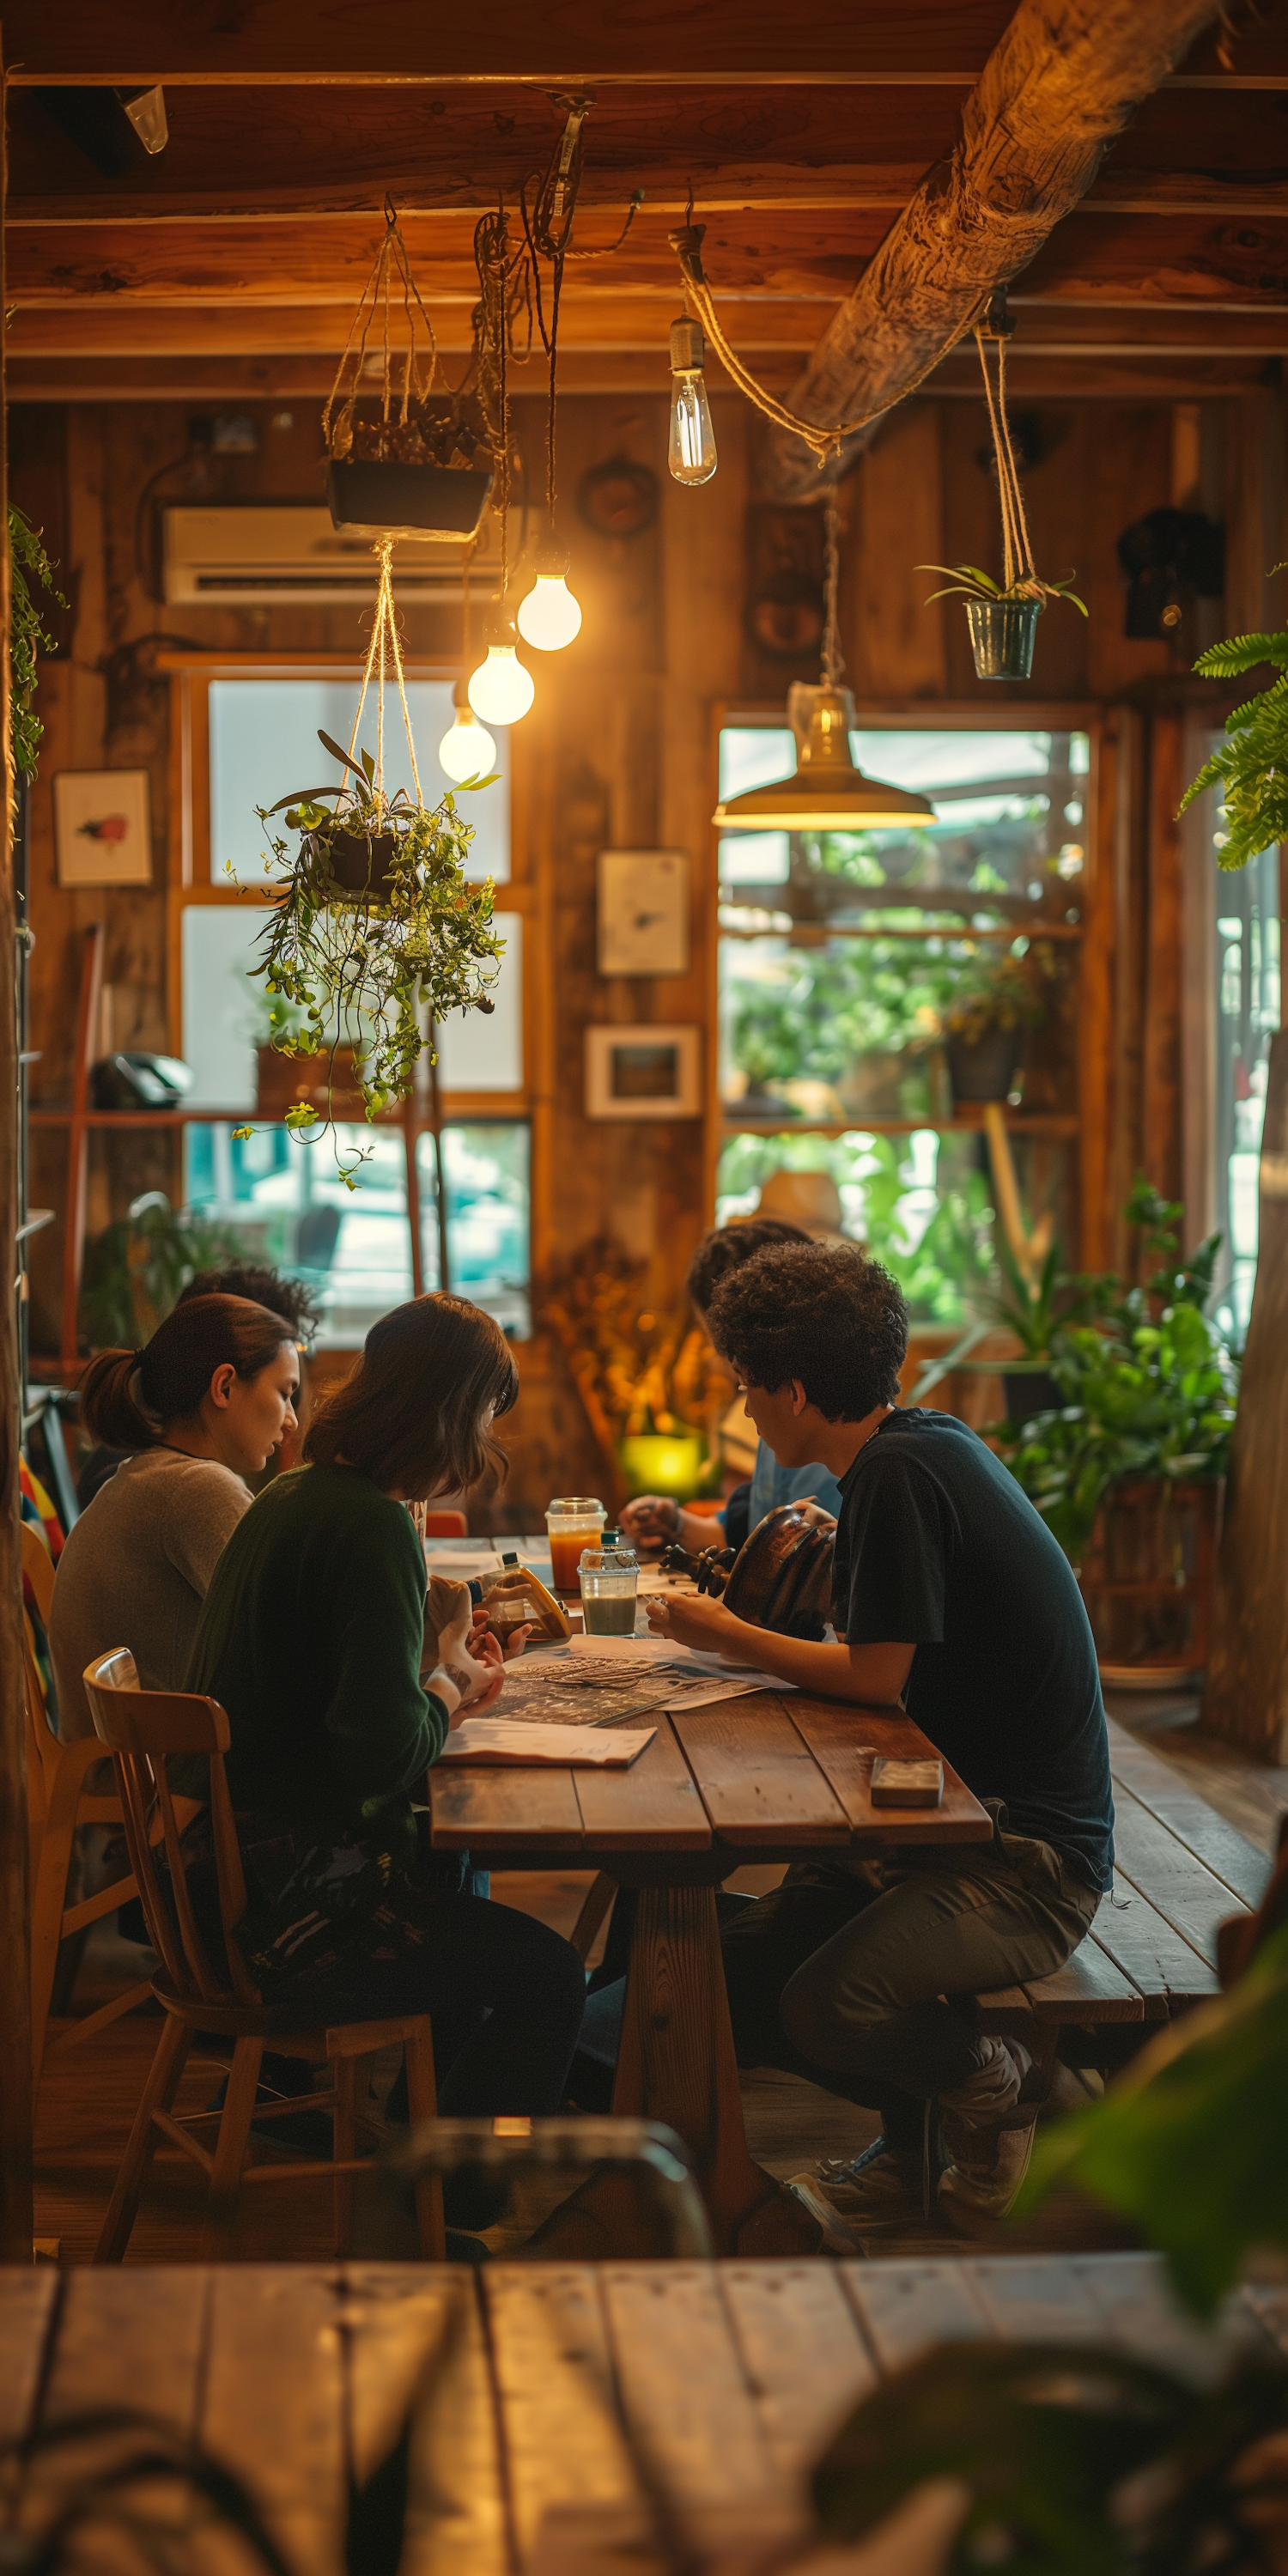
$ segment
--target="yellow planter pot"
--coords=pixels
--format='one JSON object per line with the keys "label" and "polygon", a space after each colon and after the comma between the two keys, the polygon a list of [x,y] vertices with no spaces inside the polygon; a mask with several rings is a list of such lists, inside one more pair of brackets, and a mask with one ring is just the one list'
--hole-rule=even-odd
{"label": "yellow planter pot", "polygon": [[683,1501],[694,1494],[702,1478],[705,1443],[700,1433],[625,1435],[620,1444],[620,1464],[632,1495],[653,1492]]}

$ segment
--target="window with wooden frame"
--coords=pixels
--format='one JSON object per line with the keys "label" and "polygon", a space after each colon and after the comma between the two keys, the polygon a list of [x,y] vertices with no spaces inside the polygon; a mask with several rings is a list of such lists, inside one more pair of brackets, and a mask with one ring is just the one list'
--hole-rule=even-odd
{"label": "window with wooden frame", "polygon": [[[445,1235],[446,1284],[485,1307],[519,1339],[529,1327],[531,957],[528,849],[503,733],[498,735],[498,781],[459,803],[476,832],[469,873],[497,881],[496,920],[506,944],[492,1017],[459,1013],[438,1030],[438,1125],[429,1089],[370,1126],[355,1095],[353,1121],[300,1143],[281,1123],[292,1077],[302,1069],[268,1049],[268,1003],[254,971],[274,873],[256,808],[324,782],[333,766],[317,740],[319,727],[347,744],[362,665],[339,657],[167,656],[173,694],[173,826],[167,890],[171,1043],[195,1073],[185,1137],[185,1196],[197,1212],[235,1233],[250,1254],[307,1278],[322,1314],[319,1343],[341,1348],[359,1343],[374,1319],[404,1298],[442,1285]],[[409,660],[408,699],[423,793],[432,800],[451,784],[437,764],[437,745],[452,719],[452,672]],[[396,788],[407,760],[402,725],[386,721],[387,785]],[[354,1144],[367,1153],[354,1191],[344,1185],[337,1163]],[[440,1145],[446,1221],[440,1226],[438,1192]]]}
{"label": "window with wooden frame", "polygon": [[[717,1222],[751,1211],[772,1171],[825,1171],[837,1186],[840,1225],[895,1271],[917,1324],[959,1324],[992,1281],[995,1195],[980,1099],[966,1096],[976,1072],[955,1040],[953,1016],[973,1001],[981,1024],[999,977],[1011,988],[1018,1022],[1003,1088],[1008,1135],[1028,1225],[1048,1220],[1071,1268],[1079,1264],[1084,1087],[1079,1044],[1079,993],[1095,884],[1099,733],[1096,712],[1080,707],[908,707],[865,710],[851,739],[855,759],[869,774],[930,796],[937,814],[929,828],[849,834],[730,834],[718,838],[719,931],[712,1013],[720,1034],[708,1082],[708,1164]],[[719,715],[716,749],[720,798],[791,773],[796,745],[780,709],[726,707]]]}

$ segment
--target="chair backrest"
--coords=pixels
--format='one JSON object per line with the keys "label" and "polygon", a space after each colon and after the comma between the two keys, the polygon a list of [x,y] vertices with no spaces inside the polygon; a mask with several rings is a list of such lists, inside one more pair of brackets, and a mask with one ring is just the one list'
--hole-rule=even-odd
{"label": "chair backrest", "polygon": [[45,1629],[49,1629],[55,1578],[55,1568],[44,1540],[29,1521],[21,1525],[23,1575],[30,1586],[38,1616]]}
{"label": "chair backrest", "polygon": [[[82,1677],[97,1736],[112,1752],[118,1779],[128,1847],[150,1937],[174,1990],[184,1997],[222,2004],[250,2004],[259,2000],[232,1936],[247,1901],[224,1760],[231,1737],[227,1715],[218,1701],[196,1694],[142,1690],[132,1654],[122,1647],[94,1660]],[[210,1829],[228,1981],[217,1976],[199,1929],[188,1884],[188,1866],[166,1771],[167,1756],[196,1753],[208,1757]],[[155,1865],[148,1832],[159,1814],[169,1878],[162,1878]]]}
{"label": "chair backrest", "polygon": [[459,1510],[427,1510],[424,1516],[424,1533],[426,1537],[449,1538],[465,1538],[468,1534],[468,1522],[466,1514]]}

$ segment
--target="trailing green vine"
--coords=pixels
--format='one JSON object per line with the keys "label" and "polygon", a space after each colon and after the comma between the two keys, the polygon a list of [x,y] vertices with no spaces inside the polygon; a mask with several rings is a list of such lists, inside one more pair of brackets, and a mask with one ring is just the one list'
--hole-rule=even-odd
{"label": "trailing green vine", "polygon": [[42,532],[34,529],[20,508],[10,501],[8,512],[11,578],[10,665],[12,749],[15,769],[21,776],[34,777],[44,728],[32,705],[37,687],[37,653],[56,651],[56,639],[46,630],[32,594],[31,581],[35,581],[61,608],[69,604],[55,584],[53,570],[42,541]]}
{"label": "trailing green vine", "polygon": [[[270,1045],[292,1059],[329,1056],[329,1092],[338,1049],[350,1046],[369,1121],[412,1091],[420,1055],[433,1047],[426,1029],[455,1009],[493,1010],[491,990],[504,946],[493,925],[494,883],[469,883],[464,867],[474,828],[459,816],[451,791],[431,810],[400,789],[390,798],[378,783],[376,761],[364,750],[355,761],[321,731],[318,738],[344,771],[341,785],[296,791],[260,813],[276,861],[287,871],[251,973],[262,978],[270,1003]],[[304,1101],[286,1112],[285,1124],[296,1132],[325,1123],[317,1109]],[[283,810],[287,829],[299,835],[296,850],[270,825]],[[365,1152],[337,1166],[350,1188]]]}

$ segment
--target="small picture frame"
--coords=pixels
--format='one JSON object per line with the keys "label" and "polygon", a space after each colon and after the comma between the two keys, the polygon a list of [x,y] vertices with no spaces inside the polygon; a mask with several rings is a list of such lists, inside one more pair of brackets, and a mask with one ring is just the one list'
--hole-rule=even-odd
{"label": "small picture frame", "polygon": [[53,783],[55,832],[58,883],[63,887],[142,886],[152,883],[149,774],[146,768],[56,773]]}
{"label": "small picture frame", "polygon": [[603,850],[598,857],[598,972],[603,977],[685,975],[690,967],[690,872],[688,856],[680,850]]}
{"label": "small picture frame", "polygon": [[597,1119],[670,1120],[697,1117],[702,1113],[700,1031],[697,1025],[637,1024],[586,1028],[586,1116]]}

